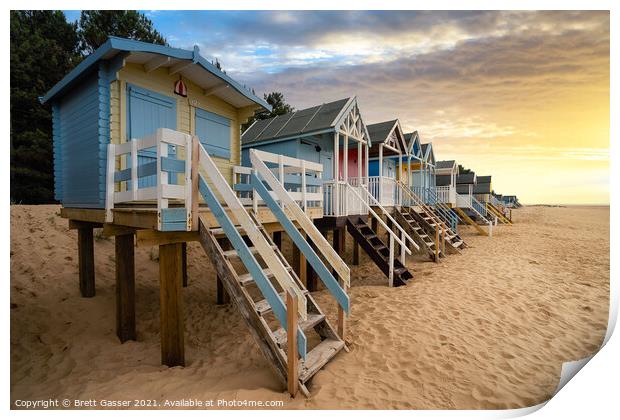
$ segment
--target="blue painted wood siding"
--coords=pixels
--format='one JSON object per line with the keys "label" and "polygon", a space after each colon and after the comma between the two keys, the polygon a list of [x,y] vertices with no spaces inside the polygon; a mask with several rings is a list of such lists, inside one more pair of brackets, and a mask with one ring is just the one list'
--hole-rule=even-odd
{"label": "blue painted wood siding", "polygon": [[[137,86],[128,84],[127,87],[127,111],[128,115],[127,120],[127,140],[141,138],[153,134],[159,128],[165,128],[176,129],[176,124],[177,116],[175,99]],[[138,157],[138,165],[143,165],[155,161],[157,155],[155,148],[150,148],[139,152]],[[139,183],[140,188],[155,186],[157,183],[156,175],[140,178]],[[169,151],[169,155],[174,155],[172,148]],[[130,166],[130,160],[126,163]]]}
{"label": "blue painted wood siding", "polygon": [[57,199],[61,201],[64,206],[70,207],[101,208],[105,207],[105,188],[101,190],[101,170],[103,166],[103,184],[105,187],[105,165],[106,157],[101,152],[106,147],[100,143],[105,135],[105,131],[100,129],[99,121],[101,109],[104,105],[105,97],[100,97],[99,72],[94,72],[88,76],[53,106],[53,124],[55,165],[55,194]]}
{"label": "blue painted wood siding", "polygon": [[199,138],[201,143],[210,155],[227,159],[231,159],[231,141],[232,135],[230,119],[224,117],[214,113],[206,111],[202,109],[196,108],[195,115],[195,133]]}

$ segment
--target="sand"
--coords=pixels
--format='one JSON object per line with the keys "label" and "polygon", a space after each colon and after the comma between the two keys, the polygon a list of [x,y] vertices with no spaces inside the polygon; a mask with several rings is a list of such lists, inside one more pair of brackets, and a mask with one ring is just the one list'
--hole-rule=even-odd
{"label": "sand", "polygon": [[[286,408],[456,409],[513,408],[534,405],[550,398],[558,383],[562,363],[591,355],[601,345],[607,325],[610,275],[609,207],[527,207],[514,211],[515,226],[497,226],[492,238],[478,236],[472,229],[462,228],[464,238],[471,247],[436,264],[420,257],[408,260],[416,278],[406,287],[389,289],[387,280],[364,254],[360,266],[352,267],[352,314],[349,320],[350,353],[342,352],[316,375],[310,387],[311,399],[289,399],[257,348],[234,305],[215,305],[215,283],[212,265],[198,244],[189,245],[189,285],[184,291],[186,368],[160,366],[158,265],[156,252],[149,248],[136,250],[137,341],[120,344],[115,335],[114,306],[114,241],[96,236],[96,298],[81,298],[78,292],[76,234],[59,215],[59,206],[11,206],[11,401],[57,398],[108,400],[123,399],[162,400],[171,399],[283,401]],[[314,295],[333,317],[336,305],[323,290]],[[351,237],[347,237],[347,262],[351,262]],[[291,247],[285,242],[287,256]]]}

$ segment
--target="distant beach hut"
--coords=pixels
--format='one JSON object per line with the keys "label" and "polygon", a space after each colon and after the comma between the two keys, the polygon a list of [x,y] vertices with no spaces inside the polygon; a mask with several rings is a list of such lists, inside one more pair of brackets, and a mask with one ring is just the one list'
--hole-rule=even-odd
{"label": "distant beach hut", "polygon": [[368,187],[370,192],[383,206],[392,207],[399,204],[399,191],[398,182],[406,182],[403,167],[403,160],[407,158],[407,144],[399,121],[397,119],[373,124],[367,126],[372,142],[372,146],[369,152],[369,182]]}

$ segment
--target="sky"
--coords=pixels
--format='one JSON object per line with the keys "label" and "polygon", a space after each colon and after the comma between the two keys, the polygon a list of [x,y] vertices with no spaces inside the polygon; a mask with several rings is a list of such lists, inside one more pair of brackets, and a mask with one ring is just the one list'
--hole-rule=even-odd
{"label": "sky", "polygon": [[[282,91],[288,102],[297,109],[356,95],[365,124],[399,118],[405,132],[418,130],[423,143],[432,142],[437,160],[453,159],[480,175],[492,175],[493,189],[499,193],[518,196],[524,204],[609,204],[609,132],[610,24],[608,12],[498,11],[319,11],[143,11],[172,46],[190,49],[197,44],[203,57],[219,60],[228,74],[259,92]],[[76,19],[79,12],[67,12],[68,19]]]}

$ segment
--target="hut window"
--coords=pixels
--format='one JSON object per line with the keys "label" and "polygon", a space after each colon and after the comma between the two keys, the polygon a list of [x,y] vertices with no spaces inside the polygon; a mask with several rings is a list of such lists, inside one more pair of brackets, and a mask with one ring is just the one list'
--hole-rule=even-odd
{"label": "hut window", "polygon": [[225,117],[197,108],[195,116],[195,131],[201,142],[209,154],[223,158],[230,159],[231,155],[230,147],[231,141],[231,121]]}

